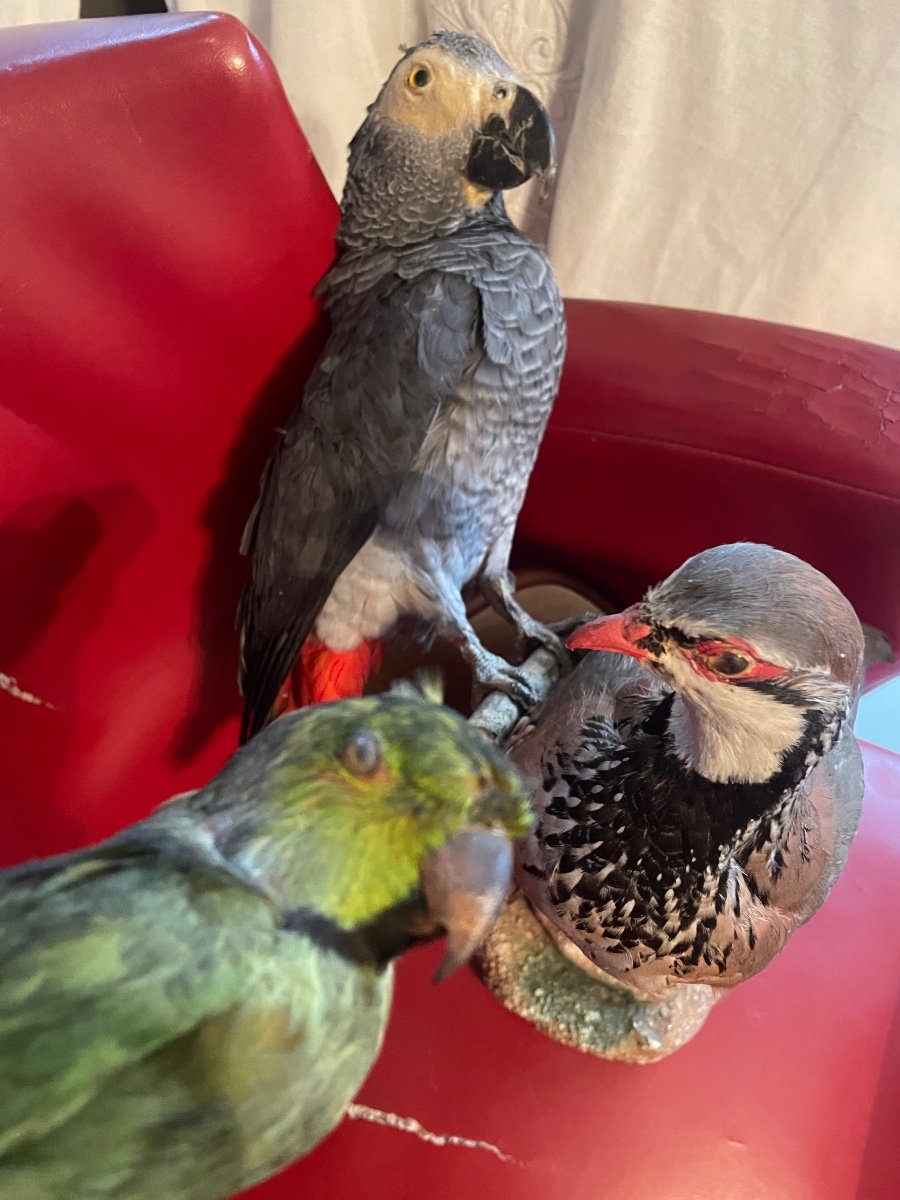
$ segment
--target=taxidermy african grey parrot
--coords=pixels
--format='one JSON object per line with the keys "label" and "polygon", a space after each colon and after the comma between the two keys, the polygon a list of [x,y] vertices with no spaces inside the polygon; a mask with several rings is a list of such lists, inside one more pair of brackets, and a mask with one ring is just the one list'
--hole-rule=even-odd
{"label": "taxidermy african grey parrot", "polygon": [[287,707],[360,694],[369,671],[377,669],[385,639],[401,621],[428,636],[436,631],[459,642],[480,690],[497,689],[533,703],[531,686],[515,668],[483,647],[468,621],[461,589],[474,580],[524,639],[565,655],[555,635],[524,612],[514,598],[508,564],[515,523],[557,389],[565,343],[562,303],[545,252],[510,224],[501,191],[554,171],[554,137],[547,113],[495,52],[475,37],[439,32],[406,53],[392,72],[351,144],[337,240],[340,257],[320,285],[333,329],[299,406],[268,464],[241,549],[252,556],[252,571],[239,608],[242,689],[245,699],[242,740]]}
{"label": "taxidermy african grey parrot", "polygon": [[534,822],[521,781],[506,759],[459,716],[421,696],[390,694],[321,706],[287,716],[237,753],[205,788],[170,800],[147,819],[92,848],[0,872],[0,1196],[25,1200],[218,1200],[262,1180],[310,1150],[338,1123],[378,1054],[389,1011],[393,958],[414,943],[448,933],[441,977],[467,959],[487,933],[509,889],[515,840]]}
{"label": "taxidermy african grey parrot", "polygon": [[780,952],[793,931],[817,911],[842,870],[859,820],[863,789],[862,759],[852,728],[863,671],[864,633],[849,602],[828,578],[794,556],[763,545],[739,543],[706,550],[689,560],[629,610],[582,625],[568,640],[570,649],[590,652],[523,725],[510,753],[533,793],[538,829],[526,842],[516,869],[520,886],[569,958],[600,968],[647,998],[663,996],[669,983],[694,982],[729,987],[758,972]]}

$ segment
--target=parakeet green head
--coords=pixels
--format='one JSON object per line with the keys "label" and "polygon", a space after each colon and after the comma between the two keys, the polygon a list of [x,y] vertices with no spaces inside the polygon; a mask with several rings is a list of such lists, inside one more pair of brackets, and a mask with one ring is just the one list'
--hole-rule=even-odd
{"label": "parakeet green head", "polygon": [[505,897],[512,868],[511,842],[528,834],[533,824],[532,809],[519,777],[508,760],[460,716],[425,696],[399,692],[318,706],[283,717],[239,750],[207,787],[190,799],[191,809],[201,811],[220,852],[264,889],[284,912],[311,912],[343,931],[369,935],[375,958],[384,962],[413,941],[448,933],[448,970],[466,959],[486,935]]}
{"label": "parakeet green head", "polygon": [[535,95],[517,80],[511,68],[488,44],[470,35],[441,31],[408,50],[392,70],[352,142],[338,240],[345,249],[399,247],[449,233],[493,202],[503,190],[517,187],[535,175],[548,181],[555,169],[555,139],[549,116]]}

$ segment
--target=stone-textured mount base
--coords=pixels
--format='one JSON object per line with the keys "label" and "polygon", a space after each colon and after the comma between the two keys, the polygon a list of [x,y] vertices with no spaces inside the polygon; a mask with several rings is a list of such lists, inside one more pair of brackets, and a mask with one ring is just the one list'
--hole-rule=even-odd
{"label": "stone-textured mount base", "polygon": [[665,1057],[685,1044],[699,1031],[718,996],[714,988],[697,984],[672,987],[664,1002],[645,1002],[610,977],[586,972],[560,952],[552,936],[519,892],[514,892],[475,964],[484,982],[504,1006],[555,1040],[601,1058],[634,1063],[649,1063]]}

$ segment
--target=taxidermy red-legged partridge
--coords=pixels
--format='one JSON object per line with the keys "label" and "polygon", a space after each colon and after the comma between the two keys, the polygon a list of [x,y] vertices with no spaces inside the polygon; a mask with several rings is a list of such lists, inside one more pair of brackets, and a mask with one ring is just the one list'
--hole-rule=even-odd
{"label": "taxidermy red-legged partridge", "polygon": [[864,634],[850,603],[825,576],[793,556],[763,545],[742,543],[712,548],[692,558],[627,611],[582,625],[568,639],[570,649],[587,652],[518,733],[509,752],[531,788],[539,826],[523,847],[518,866],[519,885],[567,957],[625,985],[641,1000],[659,1003],[683,982],[729,988],[764,968],[821,905],[844,865],[858,822],[863,791],[862,761],[852,728],[863,670]]}

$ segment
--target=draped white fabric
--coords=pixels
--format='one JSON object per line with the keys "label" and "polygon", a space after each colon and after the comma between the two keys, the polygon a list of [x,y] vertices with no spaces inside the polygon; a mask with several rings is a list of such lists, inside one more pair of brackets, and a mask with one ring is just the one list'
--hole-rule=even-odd
{"label": "draped white fabric", "polygon": [[79,0],[0,0],[0,27],[44,22],[76,19],[79,15]]}
{"label": "draped white fabric", "polygon": [[[272,52],[296,112],[333,189],[341,191],[347,143],[403,44],[411,44],[440,26],[474,32],[490,40],[549,106],[560,136],[561,166],[554,195],[542,211],[527,197],[526,226],[546,239],[565,294],[629,300],[730,312],[837,332],[900,347],[900,2],[894,0],[176,0],[170,7],[227,10],[239,16]],[[523,198],[511,198],[510,208],[522,216]]]}

